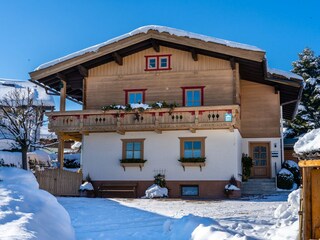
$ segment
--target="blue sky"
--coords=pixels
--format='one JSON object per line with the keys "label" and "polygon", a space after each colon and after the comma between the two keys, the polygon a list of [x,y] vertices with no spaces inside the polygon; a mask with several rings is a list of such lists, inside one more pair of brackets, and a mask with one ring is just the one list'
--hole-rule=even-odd
{"label": "blue sky", "polygon": [[301,1],[296,0],[268,1],[235,0],[179,1],[170,0],[154,1],[120,1],[70,0],[66,1],[56,0],[41,1],[37,0],[20,1],[16,0],[0,0],[0,78],[29,79],[28,73],[41,64],[128,32],[141,26],[153,24],[162,25],[211,36],[253,45],[266,50],[268,62],[270,67],[291,71],[291,62],[297,59],[297,55],[305,47],[311,47],[317,54],[320,54],[320,1],[315,0]]}

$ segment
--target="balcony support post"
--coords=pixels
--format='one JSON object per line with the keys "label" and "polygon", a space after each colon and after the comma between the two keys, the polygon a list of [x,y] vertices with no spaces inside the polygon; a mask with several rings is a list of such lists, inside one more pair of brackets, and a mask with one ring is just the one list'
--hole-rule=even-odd
{"label": "balcony support post", "polygon": [[64,165],[64,139],[63,134],[58,134],[58,161],[60,164],[60,169],[63,169]]}

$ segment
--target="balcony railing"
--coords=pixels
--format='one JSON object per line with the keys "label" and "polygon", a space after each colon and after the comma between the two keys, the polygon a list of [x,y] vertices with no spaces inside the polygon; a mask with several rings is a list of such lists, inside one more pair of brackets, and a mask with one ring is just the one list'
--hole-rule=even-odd
{"label": "balcony railing", "polygon": [[228,105],[226,106],[212,106],[190,107],[179,107],[172,109],[167,108],[146,110],[142,112],[135,110],[128,112],[117,110],[104,111],[100,110],[71,111],[61,112],[53,112],[47,113],[49,120],[49,130],[57,133],[70,132],[86,133],[93,132],[116,132],[124,134],[127,131],[154,131],[159,132],[169,130],[187,130],[194,131],[202,129],[231,129],[239,127],[239,105]]}

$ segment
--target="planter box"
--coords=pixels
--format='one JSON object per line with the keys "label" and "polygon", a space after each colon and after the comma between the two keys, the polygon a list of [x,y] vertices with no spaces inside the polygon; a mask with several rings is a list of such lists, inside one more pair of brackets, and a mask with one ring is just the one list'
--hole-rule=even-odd
{"label": "planter box", "polygon": [[142,170],[143,165],[144,167],[144,163],[120,163],[120,164],[123,168],[125,172],[125,168],[128,167],[139,167],[141,172]]}
{"label": "planter box", "polygon": [[205,165],[205,162],[181,162],[181,165],[183,168],[185,172],[185,167],[199,167],[200,169],[200,171],[202,171],[202,167],[206,166]]}

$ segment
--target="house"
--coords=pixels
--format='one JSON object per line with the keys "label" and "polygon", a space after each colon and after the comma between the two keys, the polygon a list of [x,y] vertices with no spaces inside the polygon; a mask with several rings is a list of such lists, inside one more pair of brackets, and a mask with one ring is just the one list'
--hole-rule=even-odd
{"label": "house", "polygon": [[[250,155],[255,159],[251,178],[274,178],[283,158],[280,120],[294,117],[302,89],[302,78],[294,74],[274,69],[268,69],[264,50],[256,47],[160,26],[145,26],[105,42],[41,65],[30,74],[31,81],[48,90],[55,92],[61,96],[60,111],[47,114],[50,120],[49,129],[58,135],[60,142],[59,159],[63,159],[63,141],[69,139],[82,141],[82,164],[84,175],[90,174],[96,188],[104,183],[137,183],[137,196],[142,196],[147,187],[151,185],[156,174],[164,172],[171,197],[196,196],[203,198],[212,198],[223,197],[226,184],[233,175],[240,185],[242,172],[241,157],[244,152]],[[65,111],[66,98],[83,104],[83,111]],[[132,106],[141,107],[130,111],[118,109],[127,104],[137,104]],[[148,106],[139,103],[145,103],[154,108],[141,111]],[[165,101],[160,109],[158,101]]]}

